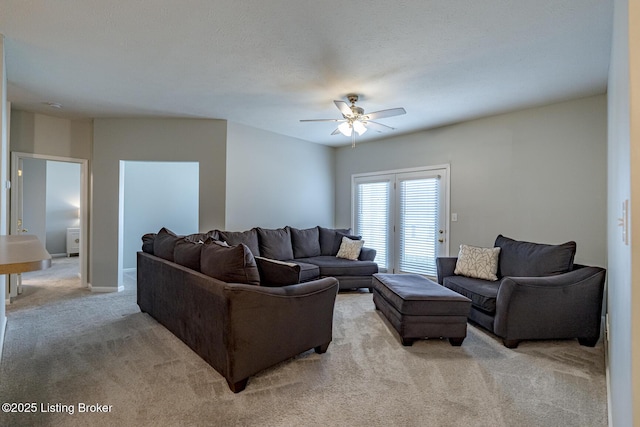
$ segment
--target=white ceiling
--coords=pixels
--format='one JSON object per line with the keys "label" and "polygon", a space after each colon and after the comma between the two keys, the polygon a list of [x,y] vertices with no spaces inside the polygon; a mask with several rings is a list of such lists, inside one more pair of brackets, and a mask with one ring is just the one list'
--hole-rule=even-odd
{"label": "white ceiling", "polygon": [[[4,34],[9,100],[19,109],[72,118],[145,116],[215,118],[227,120],[318,143],[336,146],[350,143],[349,137],[329,135],[336,128],[334,123],[299,123],[300,119],[341,117],[332,101],[352,92],[360,94],[360,105],[366,112],[403,106],[408,114],[379,121],[397,128],[396,135],[516,109],[606,92],[612,22],[612,0],[316,0],[151,0],[123,1],[85,0],[0,0],[0,33]],[[370,130],[360,140],[384,136]],[[62,103],[62,110],[48,107],[46,102]]]}

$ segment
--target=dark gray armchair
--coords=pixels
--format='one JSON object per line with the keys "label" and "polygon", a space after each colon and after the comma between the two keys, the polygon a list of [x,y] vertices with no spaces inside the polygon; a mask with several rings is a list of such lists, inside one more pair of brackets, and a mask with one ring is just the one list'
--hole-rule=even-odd
{"label": "dark gray armchair", "polygon": [[563,245],[544,245],[527,242],[521,242],[498,236],[495,246],[501,248],[497,281],[488,281],[454,274],[457,257],[437,258],[438,283],[473,300],[469,319],[500,337],[507,348],[516,348],[521,340],[551,339],[578,339],[581,345],[594,347],[600,336],[601,314],[606,270],[599,267],[590,267],[574,264],[575,242],[569,242]]}

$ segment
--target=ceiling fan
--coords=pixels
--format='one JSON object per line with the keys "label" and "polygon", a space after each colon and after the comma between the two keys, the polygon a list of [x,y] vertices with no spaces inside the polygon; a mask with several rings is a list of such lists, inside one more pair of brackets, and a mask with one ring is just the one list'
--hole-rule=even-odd
{"label": "ceiling fan", "polygon": [[382,110],[366,114],[364,113],[364,109],[355,105],[358,100],[358,94],[347,94],[347,98],[351,105],[350,107],[346,102],[338,100],[333,101],[342,114],[343,118],[339,119],[315,119],[299,120],[302,122],[340,122],[341,124],[330,134],[333,135],[340,133],[352,139],[352,147],[355,147],[355,136],[364,134],[368,129],[372,129],[378,132],[383,132],[389,130],[394,130],[394,128],[377,122],[372,120],[406,114],[405,108],[397,108]]}

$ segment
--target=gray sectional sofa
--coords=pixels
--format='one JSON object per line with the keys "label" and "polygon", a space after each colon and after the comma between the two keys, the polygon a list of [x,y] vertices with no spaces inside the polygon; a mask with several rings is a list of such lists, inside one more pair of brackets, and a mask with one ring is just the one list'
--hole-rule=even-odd
{"label": "gray sectional sofa", "polygon": [[[306,229],[299,229],[287,226],[279,229],[253,228],[242,232],[214,230],[208,234],[212,238],[224,241],[231,245],[245,244],[255,257],[261,272],[270,271],[272,274],[264,280],[274,280],[273,285],[283,285],[307,281],[325,277],[334,277],[338,280],[340,289],[367,288],[372,289],[372,276],[379,271],[375,261],[376,251],[371,248],[362,247],[357,260],[336,257],[344,237],[356,240],[360,236],[352,236],[349,229],[331,229],[318,226]],[[279,265],[274,266],[274,261],[280,261]],[[274,271],[279,270],[280,276]]]}
{"label": "gray sectional sofa", "polygon": [[[137,253],[137,301],[141,311],[149,314],[179,338],[226,378],[232,392],[243,391],[250,376],[266,368],[312,348],[318,353],[325,353],[331,341],[333,313],[339,281],[341,289],[372,286],[372,275],[379,270],[374,260],[376,250],[363,248],[357,237],[348,235],[349,230],[339,230],[316,227],[302,230],[287,227],[279,229],[256,228],[243,232],[213,231],[185,236],[179,236],[164,228],[157,233],[142,236],[142,251]],[[345,247],[353,249],[354,243],[359,251],[344,251]]]}

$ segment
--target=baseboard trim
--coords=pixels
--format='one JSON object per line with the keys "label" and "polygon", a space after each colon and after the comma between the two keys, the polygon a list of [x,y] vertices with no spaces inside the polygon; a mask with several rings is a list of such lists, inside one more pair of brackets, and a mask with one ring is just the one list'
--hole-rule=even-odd
{"label": "baseboard trim", "polygon": [[2,359],[3,349],[5,334],[7,323],[7,318],[5,315],[2,320],[2,324],[0,327],[0,362]]}
{"label": "baseboard trim", "polygon": [[124,286],[112,287],[96,287],[89,284],[88,287],[89,288],[91,292],[99,293],[120,292],[124,290]]}

